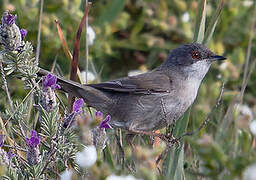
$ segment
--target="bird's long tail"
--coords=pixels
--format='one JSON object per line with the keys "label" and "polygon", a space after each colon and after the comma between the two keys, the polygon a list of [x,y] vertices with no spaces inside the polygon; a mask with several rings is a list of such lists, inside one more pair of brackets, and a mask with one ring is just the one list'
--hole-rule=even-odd
{"label": "bird's long tail", "polygon": [[[99,90],[92,87],[80,84],[74,81],[68,80],[64,78],[57,76],[57,83],[61,86],[61,90],[74,96],[79,97],[84,99],[88,106],[90,106],[100,110],[106,106],[110,99],[109,98],[107,94]],[[39,76],[45,76],[50,73],[50,72],[41,68],[40,69],[38,73]]]}

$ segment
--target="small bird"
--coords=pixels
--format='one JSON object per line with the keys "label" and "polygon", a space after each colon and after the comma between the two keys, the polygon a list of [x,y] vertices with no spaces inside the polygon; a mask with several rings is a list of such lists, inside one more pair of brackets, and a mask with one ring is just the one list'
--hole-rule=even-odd
{"label": "small bird", "polygon": [[[90,84],[82,85],[76,82],[68,80],[58,77],[58,83],[64,91],[73,95],[84,99],[88,106],[92,107],[101,112],[111,115],[110,125],[115,128],[121,128],[127,130],[132,133],[144,133],[163,128],[176,122],[192,104],[196,98],[200,84],[214,61],[223,60],[227,58],[215,54],[208,49],[204,45],[197,43],[190,43],[192,44],[183,45],[172,51],[164,62],[160,66],[149,72],[142,74],[96,84]],[[45,70],[40,70],[40,74],[47,74]]]}

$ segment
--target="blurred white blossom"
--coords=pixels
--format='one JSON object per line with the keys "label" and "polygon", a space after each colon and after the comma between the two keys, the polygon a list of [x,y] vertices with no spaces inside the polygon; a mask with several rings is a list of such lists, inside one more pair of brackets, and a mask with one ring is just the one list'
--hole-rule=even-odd
{"label": "blurred white blossom", "polygon": [[247,116],[249,119],[250,120],[254,119],[253,118],[253,113],[251,109],[248,105],[237,104],[236,107],[237,111],[242,115]]}
{"label": "blurred white blossom", "polygon": [[256,120],[253,120],[250,124],[249,128],[250,126],[250,130],[255,137],[256,135]]}
{"label": "blurred white blossom", "polygon": [[256,180],[256,164],[254,164],[250,166],[245,169],[243,173],[243,180]]}
{"label": "blurred white blossom", "polygon": [[244,0],[242,3],[244,7],[249,7],[253,5],[253,1],[251,0]]}
{"label": "blurred white blossom", "polygon": [[187,12],[183,14],[182,17],[182,21],[184,22],[188,22],[190,20],[190,16],[188,12]]}
{"label": "blurred white blossom", "polygon": [[138,179],[131,175],[125,176],[118,176],[113,174],[109,176],[105,179],[108,180],[141,180],[143,179]]}
{"label": "blurred white blossom", "polygon": [[96,162],[97,158],[97,152],[95,146],[91,145],[86,147],[85,147],[83,151],[82,152],[78,152],[76,155],[75,162],[79,165],[84,168],[87,168],[91,166]]}
{"label": "blurred white blossom", "polygon": [[[87,76],[88,82],[91,82],[95,80],[96,78],[94,74],[92,72],[88,71]],[[81,74],[83,81],[84,82],[86,82],[86,71],[82,71]]]}
{"label": "blurred white blossom", "polygon": [[60,179],[63,180],[71,180],[72,174],[72,170],[66,170],[60,175]]}
{"label": "blurred white blossom", "polygon": [[226,70],[228,66],[227,62],[223,62],[219,67],[220,67],[220,70]]}
{"label": "blurred white blossom", "polygon": [[88,41],[88,45],[92,45],[96,36],[95,32],[91,26],[88,26],[87,29],[87,35]]}

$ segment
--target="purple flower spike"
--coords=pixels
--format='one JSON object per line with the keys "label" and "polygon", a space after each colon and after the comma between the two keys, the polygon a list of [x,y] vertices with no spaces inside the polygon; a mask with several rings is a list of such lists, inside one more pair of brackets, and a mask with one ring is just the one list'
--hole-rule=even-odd
{"label": "purple flower spike", "polygon": [[14,24],[17,18],[17,15],[8,14],[10,13],[7,11],[5,11],[3,15],[1,21],[2,19],[2,23],[10,26]]}
{"label": "purple flower spike", "polygon": [[27,30],[25,29],[21,29],[20,31],[22,40],[24,40],[24,39],[27,34]]}
{"label": "purple flower spike", "polygon": [[80,113],[81,111],[81,109],[84,103],[84,100],[81,98],[80,98],[76,100],[73,105],[73,112]]}
{"label": "purple flower spike", "polygon": [[112,128],[109,124],[110,119],[111,121],[111,116],[109,115],[108,114],[104,120],[103,120],[99,126],[100,129],[104,128],[107,129]]}
{"label": "purple flower spike", "polygon": [[57,78],[56,76],[52,74],[49,74],[43,78],[43,90],[48,89],[46,88],[50,87],[54,90],[55,89],[59,89],[61,88],[60,85],[56,84],[57,82]]}
{"label": "purple flower spike", "polygon": [[38,146],[40,142],[40,137],[38,136],[36,131],[35,130],[31,130],[30,134],[31,132],[31,137],[30,138],[26,138],[26,144],[31,148],[33,148]]}
{"label": "purple flower spike", "polygon": [[2,147],[6,138],[6,135],[2,134],[0,134],[0,147]]}

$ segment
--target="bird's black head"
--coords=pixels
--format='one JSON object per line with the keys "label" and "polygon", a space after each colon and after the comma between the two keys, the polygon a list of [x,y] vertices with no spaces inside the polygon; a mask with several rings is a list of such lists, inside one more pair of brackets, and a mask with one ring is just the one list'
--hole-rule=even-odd
{"label": "bird's black head", "polygon": [[212,52],[203,45],[198,43],[190,43],[192,44],[183,45],[173,50],[169,56],[168,55],[167,62],[165,63],[170,63],[175,66],[187,66],[191,65],[195,63],[199,63],[200,65],[200,61],[206,61],[210,64],[214,61],[218,60],[222,60],[226,59],[225,57],[217,55]]}
{"label": "bird's black head", "polygon": [[213,61],[227,59],[222,56],[217,55],[212,52],[203,45],[198,43],[190,43],[192,44],[183,45],[173,50],[166,60],[159,68],[164,69],[165,69],[167,73],[175,74],[180,74],[184,77],[188,78],[192,78],[202,80],[208,71]]}

